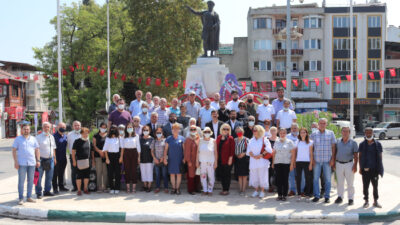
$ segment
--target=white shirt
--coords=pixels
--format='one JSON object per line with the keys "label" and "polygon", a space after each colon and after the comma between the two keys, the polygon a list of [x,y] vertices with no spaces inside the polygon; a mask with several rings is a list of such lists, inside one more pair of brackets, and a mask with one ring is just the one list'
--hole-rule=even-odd
{"label": "white shirt", "polygon": [[209,141],[205,141],[204,139],[200,139],[199,146],[199,162],[202,163],[214,163],[215,159],[214,152],[215,148],[214,147],[214,139],[212,138],[211,137]]}
{"label": "white shirt", "polygon": [[270,104],[266,105],[262,104],[264,105],[259,105],[256,112],[258,115],[258,119],[259,121],[272,120],[272,115],[276,114],[275,113],[274,107]]}
{"label": "white shirt", "polygon": [[73,144],[75,140],[81,137],[81,134],[79,133],[74,132],[76,131],[72,131],[68,133],[67,138],[67,152],[68,154],[72,154],[72,150]]}
{"label": "white shirt", "polygon": [[239,112],[239,106],[238,106],[241,101],[238,99],[236,102],[232,100],[227,103],[226,108],[230,110],[230,111],[235,110],[237,112]]}
{"label": "white shirt", "polygon": [[212,120],[211,113],[211,111],[214,109],[211,107],[208,109],[207,109],[204,107],[203,106],[200,110],[199,115],[200,120],[201,118],[201,129],[204,129],[205,125]]}
{"label": "white shirt", "polygon": [[140,100],[139,102],[136,98],[136,100],[131,101],[129,108],[129,110],[131,113],[132,117],[139,115],[141,112],[142,105],[144,101]]}
{"label": "white shirt", "polygon": [[[251,138],[247,146],[247,148],[246,155],[250,156],[250,151],[251,152],[252,152],[254,156],[261,154],[261,149],[262,151],[263,144],[265,144],[265,148],[264,148],[267,152],[272,153],[272,150],[271,145],[268,139],[264,138],[264,137],[257,139],[254,137],[252,138]],[[256,159],[252,157],[250,157],[250,160],[249,169],[265,168],[264,167],[268,168],[270,164],[269,160],[263,159],[265,158]]]}
{"label": "white shirt", "polygon": [[105,141],[104,148],[103,146],[103,151],[105,151],[111,153],[117,153],[119,152],[120,144],[120,138],[109,138],[107,137]]}
{"label": "white shirt", "polygon": [[310,146],[314,145],[312,144],[314,143],[310,140],[308,144],[304,141],[299,141],[297,145],[297,156],[296,161],[299,162],[310,162]]}
{"label": "white shirt", "polygon": [[213,131],[214,137],[217,137],[218,131],[218,120],[216,123],[212,122],[213,127]]}
{"label": "white shirt", "polygon": [[211,107],[215,109],[215,110],[219,110],[220,106],[219,108],[219,102],[217,102],[213,101],[212,103],[211,101]]}
{"label": "white shirt", "polygon": [[36,139],[39,145],[40,155],[41,158],[50,158],[54,156],[54,149],[56,149],[56,144],[53,135],[46,135],[44,132],[38,135],[37,135]]}
{"label": "white shirt", "polygon": [[130,137],[124,138],[123,145],[122,143],[123,148],[127,148],[132,149],[136,148],[139,153],[141,151],[139,135],[137,133],[134,137]]}
{"label": "white shirt", "polygon": [[296,113],[292,110],[289,109],[288,111],[280,110],[277,114],[277,115],[276,119],[280,121],[280,122],[279,126],[286,129],[291,127],[292,124],[294,119],[297,119]]}

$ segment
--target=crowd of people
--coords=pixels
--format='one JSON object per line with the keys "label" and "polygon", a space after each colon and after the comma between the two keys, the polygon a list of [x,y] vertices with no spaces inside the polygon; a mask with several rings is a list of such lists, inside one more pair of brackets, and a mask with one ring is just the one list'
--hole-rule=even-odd
{"label": "crowd of people", "polygon": [[[69,156],[73,191],[79,195],[90,194],[88,187],[90,170],[95,168],[97,181],[97,192],[120,193],[121,175],[123,175],[127,193],[135,193],[139,173],[142,184],[142,191],[159,193],[160,191],[180,196],[182,175],[186,175],[188,193],[194,195],[197,191],[210,197],[213,193],[215,181],[219,180],[223,186],[220,195],[229,195],[232,175],[238,180],[239,195],[244,196],[248,185],[254,188],[252,197],[264,198],[267,193],[277,192],[277,201],[286,201],[287,197],[297,195],[299,200],[318,202],[322,197],[325,203],[330,203],[331,183],[331,172],[336,170],[337,188],[337,204],[342,203],[344,198],[344,184],[346,180],[348,204],[354,205],[354,177],[357,171],[362,175],[364,200],[364,208],[369,207],[368,189],[371,182],[373,187],[373,206],[382,207],[378,202],[378,176],[383,176],[382,147],[379,141],[374,139],[372,128],[365,128],[365,140],[359,145],[351,139],[349,127],[341,127],[341,138],[336,138],[334,132],[327,129],[328,120],[323,117],[309,127],[299,127],[292,102],[284,97],[284,88],[277,89],[277,98],[270,103],[269,95],[263,95],[261,104],[257,105],[252,94],[248,94],[246,99],[240,100],[237,91],[231,91],[232,100],[226,102],[216,93],[212,99],[203,99],[204,106],[197,102],[195,92],[189,92],[187,101],[181,102],[174,97],[169,108],[165,98],[154,97],[147,91],[144,101],[142,90],[135,91],[136,99],[127,106],[123,98],[115,94],[109,109],[108,123],[101,123],[96,134],[89,139],[90,130],[77,121],[72,122],[72,132],[66,133],[66,123],[59,122],[56,133],[50,134],[51,123],[44,123],[42,133],[36,137],[30,136],[30,125],[23,125],[22,134],[16,138],[12,149],[15,166],[18,171],[19,205],[24,203],[24,183],[27,177],[27,202],[35,202],[32,196],[35,169],[38,173],[35,188],[37,198],[54,195],[67,190],[64,176]],[[45,178],[43,190],[42,186],[43,173]]]}

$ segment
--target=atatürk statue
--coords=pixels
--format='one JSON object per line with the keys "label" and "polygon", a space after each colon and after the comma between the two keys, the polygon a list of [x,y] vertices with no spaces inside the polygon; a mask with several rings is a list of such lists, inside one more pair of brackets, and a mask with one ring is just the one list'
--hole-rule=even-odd
{"label": "atat\u00fcrk statue", "polygon": [[219,46],[219,42],[220,22],[218,14],[213,10],[215,4],[212,0],[207,2],[208,7],[207,11],[198,12],[194,10],[190,7],[186,6],[193,14],[201,16],[202,20],[203,28],[202,33],[203,45],[204,53],[202,57],[208,57],[208,50],[212,51],[211,52],[211,57],[215,56],[215,51],[218,50]]}

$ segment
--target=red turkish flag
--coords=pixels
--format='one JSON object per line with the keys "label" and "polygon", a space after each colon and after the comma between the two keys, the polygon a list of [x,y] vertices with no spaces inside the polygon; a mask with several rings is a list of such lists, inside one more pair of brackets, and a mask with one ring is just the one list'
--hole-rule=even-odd
{"label": "red turkish flag", "polygon": [[91,69],[91,66],[87,66],[87,73],[89,73]]}
{"label": "red turkish flag", "polygon": [[294,79],[293,82],[296,87],[298,87],[298,80]]}
{"label": "red turkish flag", "polygon": [[319,86],[320,82],[319,78],[314,78],[314,79],[316,86]]}
{"label": "red turkish flag", "polygon": [[276,87],[276,81],[274,79],[272,82],[273,87]]}
{"label": "red turkish flag", "polygon": [[307,79],[303,79],[304,84],[308,87],[309,85],[309,80]]}
{"label": "red turkish flag", "polygon": [[79,67],[78,63],[75,62],[75,65],[76,69],[79,69]]}
{"label": "red turkish flag", "polygon": [[330,78],[328,77],[324,77],[324,79],[327,85],[331,84],[330,83]]}
{"label": "red turkish flag", "polygon": [[9,84],[9,80],[10,79],[6,78],[4,80],[6,84]]}
{"label": "red turkish flag", "polygon": [[186,80],[183,80],[182,84],[183,88],[186,88]]}
{"label": "red turkish flag", "polygon": [[286,80],[282,80],[281,82],[284,88],[286,88],[287,84],[287,81]]}
{"label": "red turkish flag", "polygon": [[81,65],[81,70],[84,71],[85,69],[84,64]]}
{"label": "red turkish flag", "polygon": [[155,86],[160,86],[161,84],[161,79],[160,78],[156,78],[155,84],[157,85]]}
{"label": "red turkish flag", "polygon": [[359,73],[358,75],[358,79],[361,80],[362,80],[362,76],[363,78],[362,73]]}
{"label": "red turkish flag", "polygon": [[246,82],[245,81],[241,81],[242,89],[245,90],[246,88]]}
{"label": "red turkish flag", "polygon": [[165,81],[165,86],[168,87],[169,87],[169,85],[168,78],[165,78],[164,83]]}
{"label": "red turkish flag", "polygon": [[105,72],[105,70],[103,69],[100,70],[100,75],[103,76]]}
{"label": "red turkish flag", "polygon": [[[118,72],[114,72],[114,79],[116,80],[118,77]],[[111,73],[110,74],[111,76]]]}
{"label": "red turkish flag", "polygon": [[39,77],[37,74],[35,75],[34,76],[34,81],[38,81]]}
{"label": "red turkish flag", "polygon": [[394,68],[390,68],[392,69],[389,69],[391,76],[394,77],[396,76],[396,72]]}
{"label": "red turkish flag", "polygon": [[138,78],[138,84],[141,84],[142,80],[142,78]]}
{"label": "red turkish flag", "polygon": [[173,87],[176,88],[179,86],[179,81],[174,81]]}
{"label": "red turkish flag", "polygon": [[93,67],[93,71],[96,72],[97,72],[98,67],[97,69],[97,67]]}
{"label": "red turkish flag", "polygon": [[341,77],[339,76],[335,76],[335,79],[338,84],[342,83],[341,82]]}
{"label": "red turkish flag", "polygon": [[62,73],[65,77],[67,75],[67,71],[63,68]]}
{"label": "red turkish flag", "polygon": [[[58,73],[53,73],[53,77],[58,77]],[[17,78],[18,80],[18,77]]]}
{"label": "red turkish flag", "polygon": [[122,81],[125,81],[126,79],[126,74],[123,74],[121,78]]}
{"label": "red turkish flag", "polygon": [[381,77],[383,79],[384,78],[384,74],[385,74],[384,70],[379,70],[380,79]]}
{"label": "red turkish flag", "polygon": [[74,72],[75,69],[74,68],[72,65],[69,66],[70,72]]}
{"label": "red turkish flag", "polygon": [[370,79],[374,80],[375,79],[374,76],[374,72],[369,72],[368,74],[370,78]]}
{"label": "red turkish flag", "polygon": [[253,88],[257,88],[257,82],[255,81],[250,82],[252,83]]}
{"label": "red turkish flag", "polygon": [[28,76],[23,76],[23,79],[27,80],[28,78]]}
{"label": "red turkish flag", "polygon": [[147,77],[149,78],[146,78],[146,86],[150,86],[151,82],[151,78]]}
{"label": "red turkish flag", "polygon": [[346,75],[346,79],[349,81],[351,81],[351,75]]}

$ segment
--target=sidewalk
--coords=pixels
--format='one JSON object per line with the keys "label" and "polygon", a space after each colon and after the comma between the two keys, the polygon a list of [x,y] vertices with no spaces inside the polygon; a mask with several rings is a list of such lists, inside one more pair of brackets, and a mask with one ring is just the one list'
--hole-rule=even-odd
{"label": "sidewalk", "polygon": [[[121,193],[116,195],[92,193],[78,197],[75,193],[65,193],[52,197],[46,197],[34,203],[26,203],[22,206],[17,206],[17,176],[1,180],[0,196],[0,214],[14,217],[72,221],[156,222],[208,222],[251,223],[284,222],[341,222],[378,221],[400,218],[400,198],[391,193],[397,193],[400,188],[400,178],[386,174],[379,182],[380,203],[384,206],[380,209],[371,207],[367,209],[363,208],[362,184],[360,175],[356,173],[355,184],[356,193],[353,206],[347,206],[347,197],[343,198],[345,202],[339,205],[333,203],[337,196],[334,188],[331,193],[331,203],[325,205],[321,199],[318,203],[297,202],[295,197],[290,197],[287,202],[279,202],[275,201],[276,195],[268,193],[264,199],[253,198],[249,197],[253,190],[249,189],[246,197],[241,197],[233,186],[230,196],[219,196],[217,190],[212,197],[198,195],[194,196],[187,194],[186,190],[182,190],[182,195],[178,196],[161,193],[157,194],[141,192],[134,194]],[[372,199],[372,186],[369,193]]]}

